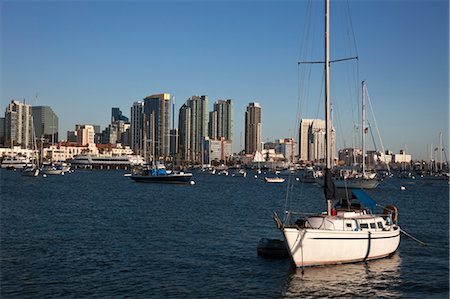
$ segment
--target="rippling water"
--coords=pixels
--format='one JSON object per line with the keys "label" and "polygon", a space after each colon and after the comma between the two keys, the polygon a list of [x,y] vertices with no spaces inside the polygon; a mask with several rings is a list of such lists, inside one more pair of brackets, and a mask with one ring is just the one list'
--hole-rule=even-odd
{"label": "rippling water", "polygon": [[[176,298],[237,298],[322,297],[449,298],[449,186],[447,182],[403,181],[393,179],[384,183],[372,193],[381,204],[394,203],[399,207],[401,227],[430,246],[423,247],[404,236],[396,254],[391,257],[366,263],[309,268],[303,272],[294,268],[289,260],[271,260],[256,256],[256,245],[261,237],[281,238],[271,218],[272,211],[283,211],[285,203],[286,184],[268,184],[250,175],[246,178],[215,176],[195,173],[195,185],[164,185],[135,183],[118,171],[78,171],[70,175],[33,178],[22,177],[19,173],[1,170],[1,298],[85,298],[89,297]],[[315,212],[325,206],[321,190],[314,186],[295,183],[291,201],[309,212]],[[400,191],[401,184],[407,187],[405,191]]]}

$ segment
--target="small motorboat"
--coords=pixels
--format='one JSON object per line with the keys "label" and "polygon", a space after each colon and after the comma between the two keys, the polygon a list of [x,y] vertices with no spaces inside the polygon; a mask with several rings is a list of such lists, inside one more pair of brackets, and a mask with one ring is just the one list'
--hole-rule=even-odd
{"label": "small motorboat", "polygon": [[265,177],[265,182],[272,183],[282,183],[286,180],[283,178],[279,177],[275,177],[269,178],[271,177]]}

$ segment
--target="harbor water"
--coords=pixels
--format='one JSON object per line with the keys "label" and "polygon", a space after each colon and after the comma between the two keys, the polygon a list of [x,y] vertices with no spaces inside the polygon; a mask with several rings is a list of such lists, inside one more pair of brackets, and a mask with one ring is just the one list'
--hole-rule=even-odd
{"label": "harbor water", "polygon": [[288,179],[282,184],[265,184],[263,175],[256,179],[252,173],[245,177],[221,176],[194,172],[195,185],[170,185],[137,183],[123,176],[123,171],[79,170],[63,176],[25,177],[16,172],[1,169],[1,173],[0,263],[1,269],[0,298],[287,298],[320,297],[449,298],[449,186],[447,181],[405,180],[391,178],[369,193],[382,205],[393,203],[399,208],[399,224],[406,232],[427,243],[425,248],[403,234],[398,251],[392,257],[364,263],[308,268],[304,270],[294,268],[290,259],[267,259],[257,255],[256,247],[261,238],[282,238],[272,219],[273,210],[282,215],[288,198],[291,205],[297,206],[304,212],[317,212],[326,208],[322,190],[314,184],[303,184],[294,180],[292,191],[287,194]]}

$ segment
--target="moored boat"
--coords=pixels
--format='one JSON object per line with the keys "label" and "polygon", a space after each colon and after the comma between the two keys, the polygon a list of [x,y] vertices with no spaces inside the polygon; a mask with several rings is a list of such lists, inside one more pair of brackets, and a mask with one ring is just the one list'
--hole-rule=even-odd
{"label": "moored boat", "polygon": [[288,250],[294,262],[297,267],[313,266],[359,262],[386,257],[395,252],[399,245],[400,239],[400,228],[397,224],[398,212],[396,207],[387,205],[381,214],[371,214],[376,205],[374,201],[363,191],[359,189],[353,189],[350,201],[346,195],[332,210],[330,214],[323,213],[310,216],[303,216],[293,213],[289,213],[285,222],[281,222],[275,213],[274,217],[285,238]]}
{"label": "moored boat", "polygon": [[[374,214],[373,212],[377,205],[362,189],[350,189],[352,193],[344,196],[337,194],[340,189],[336,189],[333,180],[331,171],[332,165],[332,132],[330,96],[330,36],[329,32],[330,0],[325,1],[325,57],[324,61],[325,71],[325,168],[323,192],[325,196],[326,210],[312,215],[301,214],[293,211],[286,211],[283,221],[274,212],[274,219],[278,228],[282,231],[289,253],[294,263],[298,267],[326,265],[358,262],[381,258],[391,255],[397,250],[400,242],[400,234],[401,230],[397,223],[398,213],[397,208],[393,206],[386,206],[382,214]],[[332,204],[337,201],[336,205]]]}
{"label": "moored boat", "polygon": [[72,168],[105,169],[115,169],[113,168],[122,169],[127,169],[135,165],[140,165],[144,164],[142,157],[136,155],[120,156],[99,156],[86,154],[76,156],[72,159],[68,160]]}
{"label": "moored boat", "polygon": [[360,177],[362,178],[337,178],[334,180],[334,184],[336,188],[361,189],[374,189],[379,185],[379,181],[375,179],[364,178]]}
{"label": "moored boat", "polygon": [[59,175],[64,173],[61,165],[53,164],[54,163],[43,164],[40,170],[40,173],[43,175]]}
{"label": "moored boat", "polygon": [[146,164],[133,170],[133,171],[129,177],[133,180],[137,182],[154,183],[158,183],[187,184],[191,182],[192,178],[192,173],[186,173],[182,172],[176,173],[167,171],[164,165],[161,163],[154,166]]}
{"label": "moored boat", "polygon": [[278,177],[266,177],[264,178],[265,182],[270,183],[282,183],[286,180],[284,178]]}
{"label": "moored boat", "polygon": [[1,168],[12,169],[22,169],[26,167],[30,167],[33,165],[32,164],[28,158],[20,156],[15,156],[13,157],[5,157],[2,161],[0,165]]}
{"label": "moored boat", "polygon": [[35,166],[37,165],[31,165],[33,166],[23,168],[21,172],[22,175],[24,176],[33,177],[37,177],[39,175],[40,171],[39,167]]}

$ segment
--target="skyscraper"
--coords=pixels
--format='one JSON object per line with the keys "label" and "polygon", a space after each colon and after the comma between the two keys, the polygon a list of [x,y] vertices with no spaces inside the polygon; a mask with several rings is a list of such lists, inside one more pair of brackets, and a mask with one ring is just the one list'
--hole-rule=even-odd
{"label": "skyscraper", "polygon": [[31,106],[21,102],[13,100],[6,109],[5,114],[5,146],[20,145],[24,148],[31,146]]}
{"label": "skyscraper", "polygon": [[180,109],[180,120],[179,125],[180,143],[179,148],[182,158],[186,160],[196,161],[198,162],[202,161],[203,142],[204,138],[208,136],[208,98],[205,94],[201,96],[191,96]]}
{"label": "skyscraper", "polygon": [[146,153],[149,154],[152,159],[158,159],[170,156],[170,123],[171,125],[170,116],[170,94],[165,93],[148,96],[144,100],[144,134],[147,145],[145,145]]}
{"label": "skyscraper", "polygon": [[178,126],[179,138],[178,151],[179,155],[182,160],[189,160],[190,158],[189,150],[191,141],[190,142],[191,132],[191,109],[186,103],[182,105],[179,111],[179,115]]}
{"label": "skyscraper", "polygon": [[94,143],[94,137],[95,133],[93,125],[76,125],[77,139],[77,143],[81,145],[88,145]]}
{"label": "skyscraper", "polygon": [[259,103],[255,102],[249,104],[245,113],[245,152],[248,154],[254,154],[256,151],[261,152],[262,131],[261,114],[261,107]]}
{"label": "skyscraper", "polygon": [[[326,145],[325,138],[325,121],[318,119],[302,119],[300,123],[299,134],[299,159],[302,161],[320,162],[324,162],[325,156],[325,150]],[[335,154],[335,131],[332,127],[331,145],[332,161],[334,160]]]}
{"label": "skyscraper", "polygon": [[51,107],[47,106],[34,106],[30,108],[32,109],[33,121],[36,137],[38,139],[42,137],[46,139],[49,143],[53,143],[58,142],[59,120],[58,116],[54,112]]}
{"label": "skyscraper", "polygon": [[233,125],[233,101],[230,99],[226,100],[219,100],[214,103],[214,110],[210,112],[209,127],[209,137],[215,140],[219,140],[222,138],[229,141],[232,141]]}
{"label": "skyscraper", "polygon": [[131,148],[136,154],[143,155],[143,129],[144,101],[139,101],[135,102],[131,108],[131,124],[130,128],[131,132]]}

